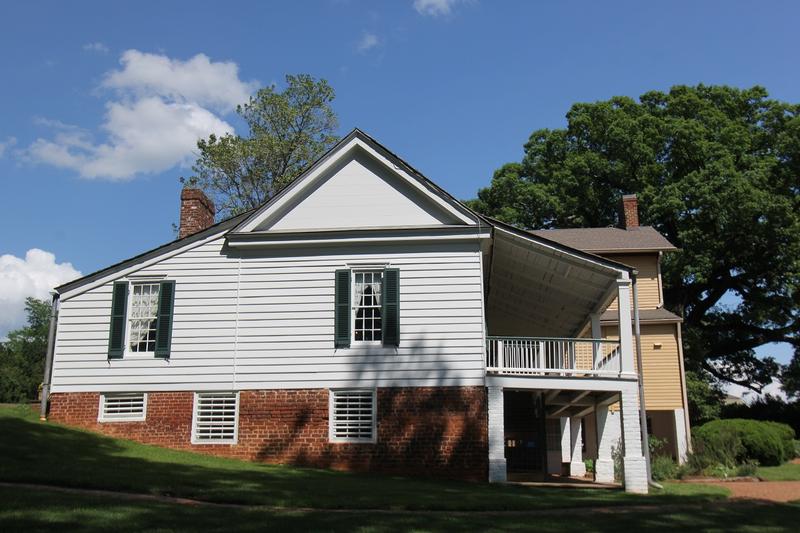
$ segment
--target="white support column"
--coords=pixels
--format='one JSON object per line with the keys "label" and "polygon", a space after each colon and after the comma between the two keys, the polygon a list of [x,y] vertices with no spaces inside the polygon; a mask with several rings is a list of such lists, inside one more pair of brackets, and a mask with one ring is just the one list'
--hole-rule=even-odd
{"label": "white support column", "polygon": [[[571,435],[570,418],[566,417],[562,417],[559,419],[561,432],[561,463],[570,463],[571,459]],[[559,468],[559,473],[561,472],[561,468]]]}
{"label": "white support column", "polygon": [[[594,339],[602,339],[602,334],[600,318],[600,313],[590,313],[591,333],[591,337]],[[600,343],[596,342],[592,344],[593,364],[593,368],[596,368],[599,361],[603,356]]]}
{"label": "white support column", "polygon": [[602,483],[611,483],[615,481],[614,470],[614,464],[612,454],[614,448],[622,445],[620,440],[621,432],[620,417],[618,412],[610,412],[607,406],[598,406],[595,412],[597,432],[597,458],[595,462],[595,481]]}
{"label": "white support column", "polygon": [[569,418],[571,459],[570,460],[570,477],[584,477],[586,473],[585,465],[583,461],[582,450],[583,443],[582,438],[582,429],[581,418],[575,417]]}
{"label": "white support column", "polygon": [[620,347],[620,369],[622,373],[627,373],[632,375],[636,373],[634,362],[632,326],[631,301],[631,283],[627,272],[621,274],[617,281],[618,287],[619,331]]}
{"label": "white support column", "polygon": [[622,433],[624,452],[623,462],[625,490],[628,492],[643,493],[648,493],[648,483],[647,466],[643,454],[638,395],[638,385],[634,384],[621,392]]}
{"label": "white support column", "polygon": [[686,417],[683,409],[676,409],[674,412],[675,434],[675,439],[678,463],[683,464],[686,462],[688,449],[688,434],[686,426]]}
{"label": "white support column", "polygon": [[504,418],[504,396],[502,387],[487,387],[488,395],[488,429],[489,451],[489,482],[505,482],[507,478],[505,451]]}

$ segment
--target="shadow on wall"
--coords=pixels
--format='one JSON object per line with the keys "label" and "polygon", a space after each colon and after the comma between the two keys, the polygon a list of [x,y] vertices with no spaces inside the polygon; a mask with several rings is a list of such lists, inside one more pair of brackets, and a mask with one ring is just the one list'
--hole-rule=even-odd
{"label": "shadow on wall", "polygon": [[[427,380],[433,379],[432,385],[424,387],[379,387],[377,397],[377,438],[375,443],[329,442],[328,390],[255,391],[242,393],[240,412],[240,442],[246,446],[253,440],[262,442],[254,458],[261,461],[356,471],[368,471],[420,476],[432,476],[485,481],[488,474],[488,429],[486,392],[483,386],[467,387],[447,386],[451,368],[448,361],[442,359],[435,370],[420,371]],[[380,364],[372,363],[370,355],[364,355],[349,366],[353,381],[370,388],[382,368]],[[412,353],[440,353],[441,344],[432,345],[423,338],[410,348]],[[411,369],[416,364],[412,358],[408,363]]]}

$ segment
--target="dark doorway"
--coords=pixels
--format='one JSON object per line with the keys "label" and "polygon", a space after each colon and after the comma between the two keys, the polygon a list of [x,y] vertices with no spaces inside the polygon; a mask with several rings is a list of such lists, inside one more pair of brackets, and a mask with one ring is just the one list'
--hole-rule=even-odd
{"label": "dark doorway", "polygon": [[543,478],[546,468],[546,450],[544,409],[542,394],[537,391],[516,391],[506,390],[504,394],[505,454],[508,473],[540,474]]}

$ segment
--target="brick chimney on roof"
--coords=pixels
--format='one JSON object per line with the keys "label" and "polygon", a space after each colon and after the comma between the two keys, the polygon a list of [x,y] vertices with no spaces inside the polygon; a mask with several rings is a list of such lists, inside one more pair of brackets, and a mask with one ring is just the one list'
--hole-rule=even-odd
{"label": "brick chimney on roof", "polygon": [[633,229],[639,227],[638,202],[637,197],[634,193],[629,195],[623,195],[622,200],[623,221],[622,219],[623,230]]}
{"label": "brick chimney on roof", "polygon": [[183,238],[201,231],[209,227],[214,224],[215,212],[215,207],[213,202],[206,196],[202,190],[189,188],[184,188],[181,193],[181,200],[179,238]]}

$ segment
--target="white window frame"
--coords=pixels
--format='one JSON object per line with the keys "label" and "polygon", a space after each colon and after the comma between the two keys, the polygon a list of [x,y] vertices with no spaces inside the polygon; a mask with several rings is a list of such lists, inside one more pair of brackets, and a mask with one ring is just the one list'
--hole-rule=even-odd
{"label": "white window frame", "polygon": [[[98,415],[98,422],[107,423],[121,422],[146,421],[148,393],[125,392],[127,393],[104,393],[100,394]],[[107,417],[105,413],[105,407],[107,398],[121,397],[126,396],[138,395],[142,394],[142,410],[141,414],[136,413],[125,416],[117,416]]]}
{"label": "white window frame", "polygon": [[[334,443],[371,443],[373,444],[377,442],[377,415],[378,411],[377,398],[377,389],[353,388],[345,389],[329,389],[329,442]],[[339,394],[356,393],[370,392],[372,403],[372,417],[371,438],[341,437],[337,437],[335,430],[336,423],[335,416],[335,396]]]}
{"label": "white window frame", "polygon": [[[192,415],[191,438],[191,444],[196,445],[230,445],[238,443],[238,429],[240,402],[240,391],[203,391],[194,393]],[[233,435],[232,439],[222,440],[213,440],[199,439],[197,436],[197,423],[198,401],[199,397],[208,394],[234,394],[235,402]]]}
{"label": "white window frame", "polygon": [[350,327],[351,345],[360,346],[383,346],[383,339],[381,334],[381,340],[356,340],[356,320],[357,310],[361,307],[357,304],[356,297],[356,273],[372,273],[381,272],[381,305],[379,306],[381,318],[381,327],[384,319],[382,312],[383,294],[383,280],[384,272],[386,267],[362,266],[363,267],[351,268],[351,278],[350,282],[351,290],[351,322]]}
{"label": "white window frame", "polygon": [[[146,278],[132,279],[128,281],[128,293],[126,299],[125,341],[124,346],[124,357],[139,357],[151,359],[155,354],[155,350],[151,351],[131,351],[130,346],[131,322],[133,319],[132,314],[133,306],[132,301],[134,285],[155,285],[159,286],[159,299],[160,297],[160,282],[164,280],[161,278]],[[156,326],[157,324],[159,310],[157,306],[156,311]],[[157,340],[157,330],[156,332],[156,342]]]}

